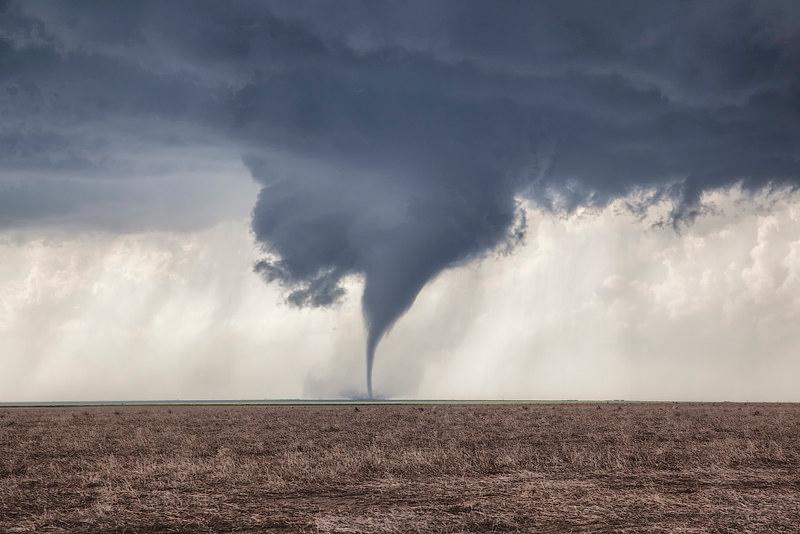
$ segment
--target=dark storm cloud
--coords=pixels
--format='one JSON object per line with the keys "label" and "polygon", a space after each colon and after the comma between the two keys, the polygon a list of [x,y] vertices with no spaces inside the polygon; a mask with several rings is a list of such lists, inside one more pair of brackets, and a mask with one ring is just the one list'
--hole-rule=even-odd
{"label": "dark storm cloud", "polygon": [[[349,275],[363,276],[370,367],[377,342],[414,300],[422,287],[442,270],[518,238],[523,222],[515,200],[520,194],[549,209],[569,211],[583,205],[600,206],[638,190],[675,200],[673,222],[692,220],[704,191],[739,183],[746,189],[797,186],[800,181],[800,9],[795,2],[455,2],[182,3],[4,3],[0,32],[0,108],[4,113],[0,163],[8,169],[27,166],[50,172],[82,165],[113,171],[113,159],[126,149],[121,141],[86,149],[92,126],[113,142],[134,119],[142,138],[158,139],[166,123],[182,127],[158,145],[173,147],[196,138],[238,146],[252,175],[263,187],[253,211],[253,233],[271,255],[256,266],[258,273],[289,288],[289,301],[299,306],[327,306],[342,296],[341,280]],[[31,192],[20,211],[46,211]]]}
{"label": "dark storm cloud", "polygon": [[[221,153],[231,145],[218,128],[219,94],[213,83],[155,63],[146,41],[132,37],[144,29],[125,11],[110,9],[103,18],[93,5],[81,3],[70,6],[37,2],[4,3],[0,17],[0,228],[45,224],[87,226],[115,230],[137,230],[153,228],[184,229],[207,224],[231,205],[230,192],[208,189],[214,186],[203,176],[191,181],[179,176],[197,168],[206,153]],[[87,23],[99,36],[87,31],[85,40],[79,36]]]}

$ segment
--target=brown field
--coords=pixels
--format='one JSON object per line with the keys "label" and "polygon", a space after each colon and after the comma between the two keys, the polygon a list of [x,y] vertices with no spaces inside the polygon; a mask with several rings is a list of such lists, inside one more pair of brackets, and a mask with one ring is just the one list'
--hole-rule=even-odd
{"label": "brown field", "polygon": [[531,404],[511,405],[167,407],[0,409],[0,532],[63,531],[207,532],[211,531],[434,532],[540,531],[795,532],[800,528],[800,406],[742,404]]}

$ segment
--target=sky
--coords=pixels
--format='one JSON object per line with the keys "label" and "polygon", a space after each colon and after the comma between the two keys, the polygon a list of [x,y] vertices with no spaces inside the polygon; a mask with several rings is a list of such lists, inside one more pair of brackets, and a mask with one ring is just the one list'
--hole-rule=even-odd
{"label": "sky", "polygon": [[61,2],[0,0],[0,365],[0,400],[383,397],[734,400],[797,400],[800,288],[800,9],[796,2],[413,2]]}

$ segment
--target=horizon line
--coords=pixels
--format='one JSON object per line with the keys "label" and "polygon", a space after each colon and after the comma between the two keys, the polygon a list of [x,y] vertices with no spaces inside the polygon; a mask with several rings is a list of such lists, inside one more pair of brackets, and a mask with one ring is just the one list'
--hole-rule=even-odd
{"label": "horizon line", "polygon": [[127,400],[63,400],[41,401],[0,401],[0,408],[71,407],[175,406],[304,406],[367,405],[435,405],[530,404],[708,404],[796,404],[800,401],[762,400],[669,400],[647,399],[542,399],[508,398],[438,399],[412,398],[336,398],[222,399],[167,399],[145,400],[141,399]]}

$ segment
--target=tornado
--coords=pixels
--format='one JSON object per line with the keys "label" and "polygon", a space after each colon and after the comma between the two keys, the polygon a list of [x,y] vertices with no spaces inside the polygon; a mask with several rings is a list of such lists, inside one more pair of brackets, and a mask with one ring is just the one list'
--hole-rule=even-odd
{"label": "tornado", "polygon": [[[607,5],[598,19],[589,8],[565,15],[563,3],[512,4],[502,8],[456,3],[446,4],[441,33],[408,46],[426,28],[419,12],[407,35],[375,33],[372,38],[337,40],[348,31],[328,33],[299,14],[297,19],[269,18],[274,40],[263,48],[275,57],[268,70],[247,80],[222,102],[231,109],[230,135],[247,143],[244,161],[261,189],[252,214],[252,230],[265,255],[254,267],[267,281],[285,287],[287,304],[300,307],[333,307],[345,296],[344,279],[362,281],[366,395],[373,397],[378,347],[430,282],[447,269],[476,259],[521,238],[519,199],[549,213],[568,216],[579,208],[602,208],[633,193],[643,200],[632,209],[643,210],[666,199],[675,205],[663,225],[678,228],[700,213],[705,192],[736,185],[748,192],[800,185],[800,161],[795,157],[800,135],[792,122],[774,118],[796,115],[800,70],[782,67],[800,64],[779,33],[770,33],[767,12],[731,10],[726,3],[713,4],[720,17],[740,21],[743,28],[760,28],[757,42],[743,42],[736,33],[708,32],[695,25],[709,14],[693,4],[654,9],[654,5],[627,4],[622,13]],[[718,52],[709,66],[685,72],[662,58],[681,58],[678,66],[708,57],[706,49],[671,37],[677,28]],[[585,49],[587,31],[614,46]],[[565,24],[571,29],[554,35],[543,30]],[[742,58],[752,58],[755,65],[741,65]],[[382,23],[367,19],[359,28]]]}

